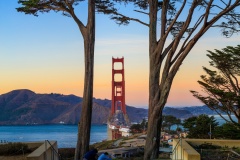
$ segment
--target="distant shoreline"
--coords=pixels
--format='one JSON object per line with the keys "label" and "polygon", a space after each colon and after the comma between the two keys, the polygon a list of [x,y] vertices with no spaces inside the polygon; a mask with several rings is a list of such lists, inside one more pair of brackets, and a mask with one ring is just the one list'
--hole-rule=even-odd
{"label": "distant shoreline", "polygon": [[[67,125],[72,126],[70,125],[75,126],[79,125],[77,124],[72,124],[68,123],[70,124],[65,123],[67,124],[63,123],[65,124],[57,123],[47,123],[45,124],[24,124],[26,125],[22,124],[0,124],[0,128],[2,126],[37,126],[52,125]],[[92,123],[91,125],[99,126],[104,125],[108,125],[106,123],[102,124],[96,123]]]}
{"label": "distant shoreline", "polygon": [[[35,141],[56,140],[58,143],[59,148],[71,148],[76,146],[78,127],[77,125],[37,125],[29,126],[31,125],[27,125],[23,126],[0,126],[0,143],[2,141],[1,140],[7,142],[30,142]],[[107,139],[107,126],[105,125],[92,125],[91,128],[90,144],[96,143],[101,141]]]}
{"label": "distant shoreline", "polygon": [[[0,124],[0,126],[34,126],[49,125],[72,125],[74,126],[79,124],[64,123],[41,123],[43,124],[39,123],[34,123],[36,124],[32,123],[34,124]],[[214,116],[216,118],[221,118],[223,120],[221,116],[217,114],[209,114],[211,115],[206,114],[209,116]],[[100,125],[98,126],[103,125],[108,125],[105,123],[93,123],[90,125]],[[228,115],[224,114],[226,115],[221,115],[224,117],[228,118]],[[231,118],[235,119],[236,117],[233,116],[235,115],[231,115],[234,117]],[[192,115],[195,116],[197,115]],[[187,119],[186,117],[185,119]],[[182,120],[184,120],[183,118]]]}

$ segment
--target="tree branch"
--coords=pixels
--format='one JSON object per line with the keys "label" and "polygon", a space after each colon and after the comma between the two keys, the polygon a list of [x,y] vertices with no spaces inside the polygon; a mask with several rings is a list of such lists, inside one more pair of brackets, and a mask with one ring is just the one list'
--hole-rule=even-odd
{"label": "tree branch", "polygon": [[[166,39],[168,36],[174,24],[177,20],[181,13],[186,3],[186,0],[184,0],[184,1],[181,7],[177,13],[175,17],[171,22],[166,32],[165,31],[166,23],[167,22],[163,21],[161,27],[161,32],[160,39],[158,40],[156,49],[154,50],[154,54],[157,54],[157,55],[156,59],[160,60],[158,61],[163,61],[165,57],[169,51],[170,49],[170,45],[172,48],[174,40],[173,42],[172,40],[172,42],[164,51],[165,52],[161,52],[164,50],[163,49]],[[167,11],[164,11],[162,9],[162,15],[167,13],[163,13]],[[165,17],[163,16],[162,16],[163,18]],[[158,54],[156,53],[160,53]]]}
{"label": "tree branch", "polygon": [[[186,30],[190,24],[193,14],[197,4],[197,0],[194,0],[194,1],[191,6],[189,10],[188,16],[187,16],[186,20],[177,36],[175,37],[174,42],[172,49],[168,54],[168,57],[165,64],[163,72],[163,75],[167,75],[169,74],[165,74],[169,72],[171,65],[172,67],[171,61],[174,54],[175,53],[179,43],[183,35],[186,31]],[[172,69],[171,73],[173,77],[176,73],[179,67],[178,68],[172,68]],[[165,81],[166,77],[162,77],[162,80]],[[179,62],[179,66],[181,65],[181,62]],[[175,72],[172,72],[173,71]]]}
{"label": "tree branch", "polygon": [[83,36],[83,38],[86,33],[86,27],[79,18],[75,15],[74,9],[71,4],[70,6],[69,4],[69,12],[68,12],[72,17],[77,24]]}
{"label": "tree branch", "polygon": [[165,33],[166,24],[167,10],[168,12],[167,8],[168,10],[169,0],[166,0],[164,1],[163,2],[161,16],[161,26],[160,37],[164,35]]}
{"label": "tree branch", "polygon": [[149,15],[149,13],[138,10],[133,10],[136,12],[142,13],[148,15]]}
{"label": "tree branch", "polygon": [[180,49],[174,58],[171,62],[172,64],[175,63],[175,62],[181,54],[182,52],[185,48],[185,46],[188,41],[192,35],[193,33],[198,27],[201,23],[204,18],[203,14],[202,17],[201,15],[193,28],[192,28],[188,36],[183,43]]}
{"label": "tree branch", "polygon": [[205,15],[204,18],[205,16],[204,25],[208,24],[207,23],[208,17],[210,12],[211,6],[213,2],[213,0],[210,0],[206,9]]}
{"label": "tree branch", "polygon": [[185,58],[189,52],[196,43],[196,42],[210,27],[218,20],[224,15],[235,8],[235,7],[239,6],[240,1],[236,0],[235,3],[233,3],[230,7],[226,8],[217,15],[210,20],[206,26],[202,26],[202,27],[197,34],[193,37],[191,41],[189,41],[184,52],[186,53],[182,53],[179,57],[178,62],[177,64],[176,62],[172,69],[172,72],[176,73],[182,62]]}
{"label": "tree branch", "polygon": [[186,1],[187,0],[184,0],[184,2],[182,4],[181,8],[180,8],[172,22],[170,24],[166,32],[166,35],[168,35],[172,29],[173,26],[182,12],[183,8],[185,7]]}
{"label": "tree branch", "polygon": [[121,16],[123,18],[127,20],[131,20],[139,23],[149,27],[149,24],[146,23],[138,19],[125,16],[125,15],[115,12],[113,14],[117,16]]}

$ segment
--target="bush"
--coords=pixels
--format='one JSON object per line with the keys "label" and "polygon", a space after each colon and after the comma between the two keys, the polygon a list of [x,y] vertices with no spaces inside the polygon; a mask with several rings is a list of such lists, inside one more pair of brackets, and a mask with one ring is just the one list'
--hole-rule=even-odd
{"label": "bush", "polygon": [[3,156],[12,155],[17,155],[31,152],[33,151],[29,149],[27,145],[28,144],[20,143],[8,143],[6,144],[1,144],[0,147],[0,155],[5,155]]}
{"label": "bush", "polygon": [[200,145],[199,144],[199,148],[204,149],[220,149],[221,147],[222,146],[213,145],[210,143],[204,143]]}
{"label": "bush", "polygon": [[196,149],[220,149],[221,147],[222,146],[213,145],[210,143],[204,143],[198,146],[192,146]]}
{"label": "bush", "polygon": [[58,151],[59,155],[60,153],[61,159],[62,160],[67,160],[74,159],[75,152],[75,148],[59,148]]}
{"label": "bush", "polygon": [[239,154],[240,154],[240,147],[233,147],[233,150]]}

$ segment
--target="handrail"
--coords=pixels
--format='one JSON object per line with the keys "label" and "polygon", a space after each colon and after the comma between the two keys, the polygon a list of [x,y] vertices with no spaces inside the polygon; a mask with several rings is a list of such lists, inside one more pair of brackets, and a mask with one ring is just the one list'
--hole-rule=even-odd
{"label": "handrail", "polygon": [[175,151],[181,139],[182,138],[180,138],[175,147],[173,150],[173,153]]}
{"label": "handrail", "polygon": [[[61,160],[61,156],[52,145],[49,140],[45,140],[46,143],[47,141],[50,146],[52,150],[52,152],[53,150],[56,155],[57,155],[58,159],[59,160]],[[52,160],[54,160],[54,156],[53,155]]]}
{"label": "handrail", "polygon": [[[175,146],[172,152],[172,160],[173,158],[174,153],[175,155],[175,160],[176,158],[177,147],[180,145],[181,147],[181,160],[183,160],[182,155],[183,157],[182,153],[183,155],[182,150],[183,150],[182,145],[182,139],[180,136],[179,140]],[[181,142],[181,143],[180,144],[180,142]]]}

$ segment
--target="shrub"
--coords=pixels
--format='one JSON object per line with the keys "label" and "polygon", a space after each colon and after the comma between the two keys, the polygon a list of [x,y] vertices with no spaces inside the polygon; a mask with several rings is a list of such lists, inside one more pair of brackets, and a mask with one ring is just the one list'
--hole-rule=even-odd
{"label": "shrub", "polygon": [[60,153],[61,159],[62,160],[67,160],[74,159],[75,149],[76,148],[59,148],[58,151],[59,155]]}
{"label": "shrub", "polygon": [[32,150],[29,149],[27,145],[28,144],[21,143],[17,142],[19,143],[13,143],[1,144],[0,147],[0,155],[17,155],[31,152]]}

